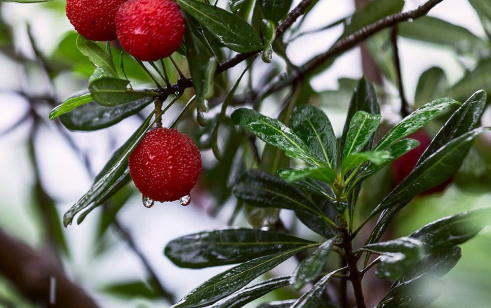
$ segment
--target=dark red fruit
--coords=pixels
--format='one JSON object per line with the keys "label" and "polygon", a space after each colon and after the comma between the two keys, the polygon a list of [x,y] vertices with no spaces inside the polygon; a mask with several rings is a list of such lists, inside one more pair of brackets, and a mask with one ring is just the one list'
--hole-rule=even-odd
{"label": "dark red fruit", "polygon": [[116,39],[115,17],[118,9],[126,0],[67,0],[66,10],[66,14],[71,23],[79,34],[90,40],[97,41],[107,41]]}
{"label": "dark red fruit", "polygon": [[[432,140],[428,133],[423,130],[420,130],[407,137],[420,141],[420,145],[411,151],[394,161],[392,165],[393,187],[397,186],[399,184],[409,175],[416,165],[418,161],[430,144]],[[427,195],[444,191],[447,186],[452,182],[453,178],[452,176],[451,178],[444,182],[420,194],[423,195]]]}
{"label": "dark red fruit", "polygon": [[185,29],[185,22],[178,5],[174,2],[170,0],[130,0],[122,5],[116,16],[116,29],[118,39],[123,49],[140,60],[147,61],[155,61],[169,56],[177,50],[182,42]]}
{"label": "dark red fruit", "polygon": [[190,194],[191,189],[194,187],[202,170],[202,163],[199,150],[190,137],[174,129],[158,128],[149,132],[129,157],[129,167],[131,176],[136,186],[144,196],[159,202],[175,201]]}

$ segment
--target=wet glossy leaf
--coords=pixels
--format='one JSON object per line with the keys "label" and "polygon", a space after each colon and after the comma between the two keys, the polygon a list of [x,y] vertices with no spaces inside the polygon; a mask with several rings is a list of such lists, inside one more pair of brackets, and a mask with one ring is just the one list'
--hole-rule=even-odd
{"label": "wet glossy leaf", "polygon": [[[295,300],[285,300],[281,301],[276,301],[264,303],[255,308],[289,308],[297,301]],[[319,300],[318,304],[314,307],[317,308],[338,308],[334,306],[327,303],[322,300]]]}
{"label": "wet glossy leaf", "polygon": [[[331,223],[327,224],[324,218],[323,218],[317,214],[314,214],[306,212],[302,212],[298,211],[296,214],[298,219],[307,227],[318,234],[326,238],[331,238],[335,236],[339,233],[337,228],[332,225]],[[319,208],[321,212],[336,224],[338,219],[338,214],[334,208],[334,203],[331,199],[324,197],[315,198],[315,196],[311,196]]]}
{"label": "wet glossy leaf", "polygon": [[288,251],[266,256],[251,260],[219,274],[197,287],[176,304],[171,307],[202,307],[210,305],[227,296],[239,290],[261,275],[287,260],[308,247],[306,246]]}
{"label": "wet glossy leaf", "polygon": [[240,53],[246,53],[261,50],[262,46],[261,40],[251,25],[239,17],[218,7],[193,0],[178,0],[181,9],[182,9],[195,18],[203,27],[207,29],[222,43],[229,48]]}
{"label": "wet glossy leaf", "polygon": [[103,77],[90,82],[89,89],[93,99],[98,103],[104,106],[114,106],[131,102],[149,97],[152,97],[158,95],[158,93],[147,91],[137,91],[126,88],[129,84],[128,80],[115,78]]}
{"label": "wet glossy leaf", "polygon": [[312,154],[308,152],[308,148],[302,140],[286,126],[277,120],[263,115],[251,109],[241,108],[235,111],[232,115],[232,119],[236,125],[239,125],[247,129],[253,133],[259,138],[265,142],[281,149],[290,157],[302,159],[313,164],[320,164]]}
{"label": "wet glossy leaf", "polygon": [[124,119],[137,113],[154,101],[154,97],[145,97],[145,98],[132,102],[111,107],[102,106],[93,101],[85,104],[75,109],[71,113],[64,114],[60,117],[62,124],[70,130],[75,131],[92,131],[106,128],[118,123]]}
{"label": "wet glossy leaf", "polygon": [[430,274],[424,274],[391,289],[384,298],[375,308],[418,308],[427,306],[433,302],[442,294],[443,288],[443,281],[436,277]]}
{"label": "wet glossy leaf", "polygon": [[363,164],[364,163],[369,161],[374,164],[378,166],[383,165],[381,164],[385,164],[394,159],[389,151],[375,151],[373,152],[360,152],[349,155],[342,163],[342,173],[343,175],[354,168]]}
{"label": "wet glossy leaf", "polygon": [[71,225],[75,215],[85,209],[95,201],[102,196],[123,178],[127,177],[128,157],[144,136],[146,132],[150,129],[152,122],[153,112],[140,127],[120,149],[116,152],[118,155],[112,157],[108,163],[97,177],[97,179],[86,194],[82,197],[64,214],[63,223],[66,228]]}
{"label": "wet glossy leaf", "polygon": [[310,178],[305,178],[293,183],[293,184],[298,187],[305,191],[316,194],[322,196],[329,197],[333,197],[333,195],[330,188],[320,181]]}
{"label": "wet glossy leaf", "polygon": [[269,63],[272,61],[273,51],[273,47],[272,45],[276,38],[276,29],[274,24],[272,21],[265,19],[264,18],[261,22],[261,31],[264,37],[264,45],[262,53],[262,59],[265,63]]}
{"label": "wet glossy leaf", "polygon": [[105,51],[98,45],[94,42],[87,39],[80,35],[79,35],[76,43],[79,50],[82,54],[89,58],[90,61],[96,66],[102,68],[106,72],[112,77],[119,77],[114,63],[106,51]]}
{"label": "wet glossy leaf", "polygon": [[320,211],[317,205],[305,196],[299,189],[277,177],[258,170],[249,170],[243,174],[239,183],[232,189],[235,196],[240,199],[251,205],[259,207],[271,207],[287,209],[309,213],[319,216],[328,224],[333,223],[326,215]]}
{"label": "wet glossy leaf", "polygon": [[336,171],[330,168],[326,167],[306,167],[308,168],[298,169],[288,168],[282,169],[278,171],[278,175],[283,179],[289,183],[297,182],[308,177],[327,183],[333,186],[337,175]]}
{"label": "wet glossy leaf", "polygon": [[288,13],[293,1],[291,0],[259,0],[258,2],[262,12],[265,18],[277,23]]}
{"label": "wet glossy leaf", "polygon": [[474,138],[485,131],[489,131],[489,128],[478,128],[462,135],[454,139],[423,161],[418,163],[409,176],[404,179],[377,207],[370,216],[373,216],[383,210],[383,211],[369,239],[371,244],[381,238],[381,236],[392,220],[402,208],[404,208],[416,195],[433,187],[445,181],[457,171],[472,145]]}
{"label": "wet glossy leaf", "polygon": [[423,258],[425,253],[425,248],[422,242],[413,238],[406,237],[380,243],[367,245],[362,248],[365,250],[377,253],[381,255],[379,264],[377,270],[377,276],[382,279],[396,280],[405,274]]}
{"label": "wet glossy leaf", "polygon": [[239,308],[262,296],[267,294],[272,291],[288,285],[290,284],[290,276],[283,276],[270,279],[255,285],[241,290],[211,306],[211,308]]}
{"label": "wet glossy leaf", "polygon": [[410,235],[410,237],[417,239],[434,249],[450,247],[464,243],[478,234],[483,228],[491,223],[491,208],[485,208],[466,212],[452,216],[446,217],[429,224]]}
{"label": "wet glossy leaf", "polygon": [[321,279],[308,291],[301,296],[290,308],[317,308],[322,295],[332,277],[337,271],[335,271],[328,274]]}
{"label": "wet glossy leaf", "polygon": [[405,118],[389,131],[378,143],[375,148],[377,150],[383,150],[392,145],[397,140],[404,138],[420,129],[428,123],[434,118],[442,113],[450,107],[454,105],[460,105],[460,103],[452,99],[446,98],[438,99],[422,106]]}
{"label": "wet glossy leaf", "polygon": [[448,90],[449,86],[447,78],[444,71],[438,67],[432,67],[424,72],[420,77],[418,83],[415,95],[415,106],[419,107],[425,103],[433,100],[439,97],[445,96]]}
{"label": "wet glossy leaf", "polygon": [[181,237],[172,241],[166,246],[165,251],[166,256],[173,262],[180,267],[194,268],[202,268],[206,267],[239,263],[263,256],[312,244],[312,242],[292,236],[286,234],[269,231],[264,231],[257,229],[247,229],[239,228],[237,229],[227,229],[202,232]]}
{"label": "wet glossy leaf", "polygon": [[64,114],[72,111],[76,108],[81,106],[92,101],[92,96],[88,93],[79,96],[73,97],[72,97],[64,101],[64,102],[53,109],[51,111],[49,115],[49,119],[52,120]]}
{"label": "wet glossy leaf", "polygon": [[345,146],[343,150],[343,158],[347,158],[350,154],[355,153],[362,151],[365,146],[370,140],[380,124],[381,116],[376,114],[371,114],[364,111],[359,111],[352,117],[347,134]]}
{"label": "wet glossy leaf", "polygon": [[304,105],[296,108],[291,118],[292,130],[308,147],[311,153],[315,155],[316,161],[321,162],[328,167],[332,169],[336,169],[337,151],[337,140],[329,119],[326,115],[320,108],[310,105]]}
{"label": "wet glossy leaf", "polygon": [[306,284],[315,280],[321,273],[327,261],[327,259],[332,248],[335,240],[335,238],[326,241],[320,246],[309,256],[302,261],[297,267],[293,273],[291,279],[291,283],[296,290],[302,289]]}

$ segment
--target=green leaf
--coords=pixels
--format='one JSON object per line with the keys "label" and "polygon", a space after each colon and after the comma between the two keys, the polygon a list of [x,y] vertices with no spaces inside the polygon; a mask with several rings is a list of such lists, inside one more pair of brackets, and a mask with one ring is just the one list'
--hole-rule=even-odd
{"label": "green leaf", "polygon": [[210,305],[227,296],[239,290],[251,282],[256,278],[282,263],[309,246],[305,246],[288,251],[266,256],[251,260],[219,274],[213,277],[193,290],[176,304],[171,307],[202,307]]}
{"label": "green leaf", "polygon": [[2,0],[3,2],[7,2],[24,3],[34,3],[49,2],[53,0]]}
{"label": "green leaf", "polygon": [[131,83],[127,80],[108,77],[103,77],[90,82],[89,89],[93,99],[98,103],[104,106],[114,106],[131,102],[148,97],[158,96],[158,93],[146,91],[137,91],[126,88]]}
{"label": "green leaf", "polygon": [[320,108],[310,105],[304,105],[298,107],[295,109],[291,119],[293,132],[300,138],[309,149],[310,153],[314,154],[317,162],[321,162],[331,169],[336,169],[337,151],[337,140],[329,119],[326,115]]}
{"label": "green leaf", "polygon": [[457,171],[472,145],[474,138],[485,131],[489,131],[491,128],[478,128],[462,135],[454,139],[423,161],[419,162],[410,174],[392,191],[384,199],[372,212],[371,217],[383,211],[369,239],[370,244],[377,241],[381,236],[392,220],[402,208],[404,208],[416,195],[433,187],[445,181]]}
{"label": "green leaf", "polygon": [[257,51],[262,49],[262,43],[260,38],[251,25],[239,17],[218,7],[193,0],[177,0],[181,8],[196,19],[203,27],[207,29],[222,43],[229,48],[240,53],[245,53]]}
{"label": "green leaf", "polygon": [[261,31],[264,37],[264,45],[262,53],[262,60],[266,63],[271,63],[273,54],[273,44],[276,38],[276,29],[274,24],[271,20],[265,19],[264,18],[261,22]]}
{"label": "green leaf", "polygon": [[380,124],[381,116],[376,114],[371,114],[364,111],[357,111],[351,120],[347,134],[345,146],[343,150],[343,158],[347,158],[350,154],[355,153],[362,151],[365,146],[370,140]]}
{"label": "green leaf", "polygon": [[[344,153],[344,149],[348,133],[349,127],[351,120],[355,114],[359,111],[364,111],[371,114],[378,115],[380,114],[380,108],[377,101],[377,97],[373,86],[370,82],[363,78],[358,82],[351,99],[349,108],[340,144],[341,144],[342,153]],[[370,141],[368,146],[368,150],[371,149],[371,143],[374,141]]]}
{"label": "green leaf", "polygon": [[354,168],[363,164],[369,161],[374,164],[378,166],[385,164],[394,159],[393,158],[390,151],[375,151],[373,152],[360,152],[349,155],[342,163],[342,175],[344,175]]}
{"label": "green leaf", "polygon": [[79,96],[73,97],[72,97],[64,101],[64,102],[53,109],[51,111],[49,115],[49,119],[52,120],[64,114],[72,111],[76,108],[81,106],[92,101],[92,98],[89,92],[85,94]]}
{"label": "green leaf", "polygon": [[438,67],[432,67],[427,70],[420,76],[416,90],[415,97],[415,106],[419,107],[426,102],[431,101],[439,97],[443,97],[448,92],[449,84],[447,78],[444,71]]}
{"label": "green leaf", "polygon": [[[316,195],[327,197],[332,197],[332,195],[329,188],[324,186],[320,181],[310,178],[305,178],[300,180],[299,180],[294,183],[293,184],[301,189],[311,193],[318,194]],[[286,170],[288,169],[283,169],[278,172],[283,172],[281,171]]]}
{"label": "green leaf", "polygon": [[87,39],[80,35],[79,35],[76,42],[78,50],[84,55],[96,66],[101,68],[111,76],[117,78],[118,74],[115,66],[112,60],[106,51],[105,51],[98,45],[94,42]]}
{"label": "green leaf", "polygon": [[87,193],[82,197],[64,214],[63,223],[66,228],[71,225],[75,215],[85,209],[112,188],[112,187],[123,179],[128,177],[128,157],[142,139],[153,123],[152,122],[153,113],[151,113],[144,123],[140,127],[120,149],[116,153],[117,155],[112,157],[108,163],[98,175],[95,181]]}
{"label": "green leaf", "polygon": [[478,57],[482,58],[489,55],[489,44],[465,28],[434,17],[426,16],[414,20],[413,22],[405,22],[398,25],[398,34],[404,37],[421,41],[446,47],[461,54],[464,53],[469,53]]}
{"label": "green leaf", "polygon": [[296,182],[305,178],[308,177],[327,183],[333,187],[337,175],[336,171],[331,169],[327,167],[308,167],[301,169],[285,168],[278,171],[278,175],[288,183]]}
{"label": "green leaf", "polygon": [[108,285],[101,288],[101,292],[109,293],[115,296],[123,297],[131,299],[138,298],[154,299],[155,300],[159,299],[162,296],[154,289],[153,289],[145,283],[141,281],[130,281],[132,282],[119,283],[121,284]]}
{"label": "green leaf", "polygon": [[70,130],[75,131],[92,131],[106,128],[118,123],[124,119],[137,113],[154,101],[154,97],[145,97],[145,98],[132,102],[111,107],[102,106],[93,101],[77,108],[71,112],[63,115],[60,118],[63,125]]}
{"label": "green leaf", "polygon": [[277,23],[288,13],[293,1],[291,0],[259,0],[259,5],[263,14],[265,18]]}
{"label": "green leaf", "polygon": [[374,150],[383,150],[392,145],[397,140],[404,138],[420,129],[428,123],[434,118],[439,115],[453,105],[460,105],[460,103],[450,98],[441,98],[443,99],[438,99],[422,106],[405,118],[395,126],[379,141]]}
{"label": "green leaf", "polygon": [[381,254],[380,261],[377,270],[377,276],[382,279],[396,280],[405,274],[424,257],[425,253],[424,246],[422,242],[413,238],[405,237],[381,243],[367,245],[362,248],[364,250]]}
{"label": "green leaf", "polygon": [[263,256],[312,244],[312,242],[285,234],[268,231],[264,231],[257,229],[228,229],[202,232],[181,237],[170,242],[165,249],[165,255],[175,264],[181,267],[192,268],[201,268],[239,263]]}
{"label": "green leaf", "polygon": [[491,75],[491,59],[487,59],[477,63],[474,69],[466,74],[466,75],[455,84],[451,88],[447,95],[454,97],[460,100],[463,100],[476,91],[476,89],[482,89],[489,93],[491,90],[491,86],[489,82]]}
{"label": "green leaf", "polygon": [[[258,306],[257,308],[289,308],[297,301],[295,300],[284,300],[280,301],[276,301],[264,303]],[[314,307],[317,308],[338,308],[334,306],[327,303],[322,300],[319,300],[318,304]]]}
{"label": "green leaf", "polygon": [[240,181],[233,189],[235,196],[251,205],[259,207],[270,207],[281,208],[310,213],[321,217],[327,224],[334,224],[320,209],[297,188],[277,177],[258,170],[249,170],[243,174]]}
{"label": "green leaf", "polygon": [[483,208],[443,218],[427,225],[410,235],[410,237],[417,239],[434,249],[446,248],[462,244],[474,237],[487,225],[491,224],[491,208]]}
{"label": "green leaf", "polygon": [[298,265],[293,274],[291,278],[291,283],[297,291],[303,288],[306,284],[315,280],[321,273],[327,261],[327,259],[332,248],[336,238],[333,238],[328,240],[316,249],[311,255],[306,258]]}
{"label": "green leaf", "polygon": [[283,276],[270,279],[255,285],[241,290],[211,306],[211,308],[239,308],[262,296],[271,292],[272,291],[288,285],[290,284],[289,279],[290,281],[290,276]]}
{"label": "green leaf", "polygon": [[308,291],[301,296],[290,308],[317,308],[322,295],[333,275],[340,270],[338,270],[328,274],[321,279]]}
{"label": "green leaf", "polygon": [[383,299],[375,308],[415,308],[426,307],[437,299],[443,293],[443,281],[436,277],[430,274],[424,274],[417,277],[412,280],[405,282],[395,287],[390,289],[386,296]]}
{"label": "green leaf", "polygon": [[[368,49],[377,66],[385,77],[394,85],[398,84],[397,70],[395,64],[393,48],[391,41],[391,33],[392,27],[381,31],[373,35],[367,39],[367,43]],[[423,102],[425,103],[437,97],[433,97],[432,99]]]}
{"label": "green leaf", "polygon": [[485,31],[489,38],[491,35],[491,4],[489,1],[485,0],[469,0],[469,2],[473,7],[480,18]]}
{"label": "green leaf", "polygon": [[238,108],[232,115],[232,119],[236,125],[240,125],[255,134],[259,138],[265,142],[279,148],[285,152],[287,156],[301,159],[315,165],[319,165],[322,163],[316,161],[316,159],[312,154],[308,152],[308,148],[300,138],[287,127],[278,120],[265,116],[251,109],[243,108]]}
{"label": "green leaf", "polygon": [[338,231],[335,226],[338,219],[338,212],[334,208],[335,203],[330,199],[325,197],[321,197],[314,199],[314,195],[312,198],[320,209],[321,213],[329,218],[334,224],[330,223],[326,223],[325,218],[322,216],[308,212],[297,211],[296,215],[301,222],[307,227],[316,233],[326,238],[331,238],[338,235]]}

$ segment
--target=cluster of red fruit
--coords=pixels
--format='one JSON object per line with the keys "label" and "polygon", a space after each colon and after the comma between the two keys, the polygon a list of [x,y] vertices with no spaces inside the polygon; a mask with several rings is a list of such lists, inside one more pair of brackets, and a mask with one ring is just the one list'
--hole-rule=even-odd
{"label": "cluster of red fruit", "polygon": [[185,22],[178,5],[171,0],[67,0],[66,13],[68,18],[78,33],[90,40],[97,41],[109,41],[117,38],[125,51],[143,61],[155,61],[169,56],[177,50],[182,42],[185,29]]}

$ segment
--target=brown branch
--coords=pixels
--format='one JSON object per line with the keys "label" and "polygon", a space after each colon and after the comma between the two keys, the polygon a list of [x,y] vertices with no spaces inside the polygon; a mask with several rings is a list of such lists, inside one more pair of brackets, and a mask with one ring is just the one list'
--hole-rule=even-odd
{"label": "brown branch", "polygon": [[[19,291],[24,296],[33,302],[39,302],[46,303],[45,307],[56,308],[99,308],[92,298],[87,295],[84,290],[75,284],[66,277],[56,263],[45,254],[34,250],[25,244],[13,238],[0,229],[0,273],[8,279]],[[54,280],[55,290],[49,289]],[[50,298],[52,293],[56,296]]]}
{"label": "brown branch", "polygon": [[394,62],[397,74],[397,84],[399,92],[401,102],[401,106],[400,113],[402,117],[406,117],[412,112],[410,107],[406,98],[404,89],[401,65],[397,40],[398,33],[398,29],[397,25],[392,28],[390,38],[393,49],[394,58]]}
{"label": "brown branch", "polygon": [[342,235],[343,242],[343,246],[345,251],[345,259],[349,269],[349,274],[348,278],[351,282],[354,291],[356,303],[357,304],[356,308],[366,308],[361,282],[361,277],[357,265],[357,259],[352,249],[351,237],[346,228],[342,227],[340,230]]}

